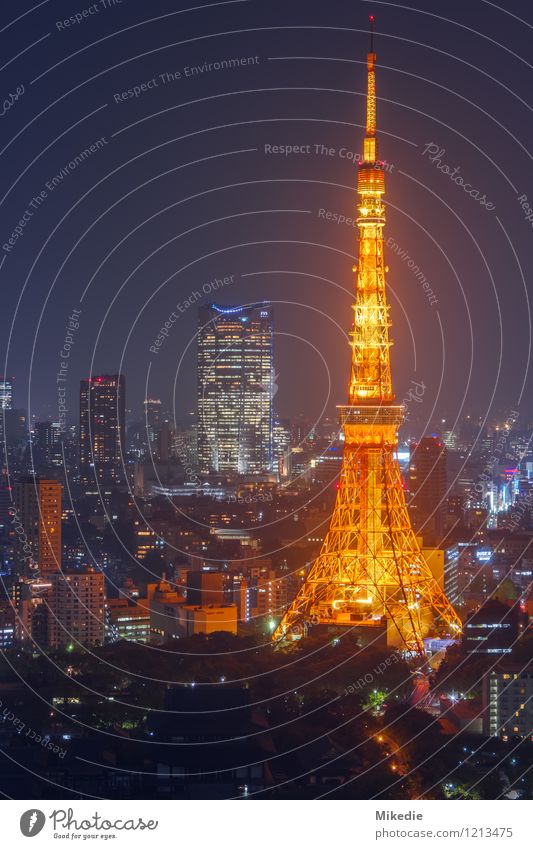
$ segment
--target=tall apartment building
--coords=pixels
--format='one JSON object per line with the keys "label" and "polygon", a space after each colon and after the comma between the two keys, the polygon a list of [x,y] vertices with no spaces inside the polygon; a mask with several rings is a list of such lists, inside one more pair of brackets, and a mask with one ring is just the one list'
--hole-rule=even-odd
{"label": "tall apartment building", "polygon": [[505,742],[514,737],[533,740],[533,664],[527,667],[506,665],[502,665],[486,673],[483,680],[483,733],[492,737],[499,737]]}
{"label": "tall apartment building", "polygon": [[15,481],[13,495],[13,511],[12,521],[15,537],[15,548],[16,570],[19,575],[32,575],[37,568],[42,575],[57,572],[61,567],[61,517],[62,513],[61,500],[62,487],[59,481],[34,477],[25,477]]}
{"label": "tall apartment building", "polygon": [[257,579],[257,615],[260,617],[268,616],[273,617],[279,617],[284,611],[287,606],[289,600],[288,593],[287,581],[285,577],[277,577],[275,570],[270,570],[267,575],[263,575]]}
{"label": "tall apartment building", "polygon": [[48,596],[48,639],[50,648],[62,648],[72,645],[92,646],[103,645],[105,634],[105,609],[104,574],[96,571],[85,571],[87,572],[57,573],[51,576],[52,586]]}

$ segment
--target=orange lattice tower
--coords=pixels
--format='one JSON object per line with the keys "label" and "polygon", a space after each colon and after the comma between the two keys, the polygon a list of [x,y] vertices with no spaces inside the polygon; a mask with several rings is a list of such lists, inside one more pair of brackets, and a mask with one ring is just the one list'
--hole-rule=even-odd
{"label": "orange lattice tower", "polygon": [[373,21],[371,17],[371,44],[367,62],[368,74],[367,116],[363,160],[359,165],[358,194],[359,263],[354,269],[357,273],[353,331],[351,335],[352,360],[348,405],[339,407],[345,440],[343,461],[335,507],[321,551],[305,582],[274,632],[274,640],[296,639],[304,633],[308,623],[348,626],[382,627],[386,621],[388,644],[400,646],[421,658],[425,657],[423,639],[429,632],[457,636],[461,628],[460,620],[427,565],[410,522],[397,457],[398,429],[403,419],[403,407],[396,402],[392,387],[390,362],[389,315],[383,245],[384,211],[384,167],[377,157],[375,77],[375,56],[373,41]]}

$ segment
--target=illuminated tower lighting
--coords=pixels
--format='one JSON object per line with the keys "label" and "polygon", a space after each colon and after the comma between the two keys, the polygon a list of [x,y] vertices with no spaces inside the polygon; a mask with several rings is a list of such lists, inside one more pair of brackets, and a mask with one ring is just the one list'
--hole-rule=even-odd
{"label": "illuminated tower lighting", "polygon": [[309,624],[373,628],[386,626],[388,643],[405,650],[412,656],[425,660],[424,637],[429,634],[458,636],[461,628],[460,620],[427,565],[412,527],[407,509],[399,464],[395,456],[398,443],[398,429],[403,419],[403,407],[396,402],[392,387],[390,360],[389,318],[383,245],[384,211],[384,166],[377,156],[374,35],[371,17],[371,44],[367,59],[368,89],[363,161],[359,164],[358,195],[359,262],[353,269],[356,274],[356,293],[351,341],[352,354],[348,404],[339,408],[345,444],[336,502],[328,531],[320,553],[300,590],[282,618],[273,635],[275,641],[298,639],[305,634]]}

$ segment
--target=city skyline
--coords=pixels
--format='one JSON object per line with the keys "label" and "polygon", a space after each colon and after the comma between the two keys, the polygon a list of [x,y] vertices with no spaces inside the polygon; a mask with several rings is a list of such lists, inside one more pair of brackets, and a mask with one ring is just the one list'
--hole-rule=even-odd
{"label": "city skyline", "polygon": [[[166,0],[101,0],[81,9],[64,0],[23,1],[24,9],[4,13],[0,28],[6,43],[2,105],[3,236],[0,240],[3,360],[0,370],[0,782],[10,842],[15,837],[111,838],[130,828],[125,806],[134,804],[144,838],[167,845],[168,817],[193,802],[251,799],[267,802],[335,800],[362,810],[361,837],[389,845],[401,838],[461,839],[523,846],[529,806],[505,806],[505,801],[533,801],[533,422],[529,353],[533,202],[527,198],[533,108],[529,103],[531,9],[514,0],[505,9],[487,0],[401,3],[229,0],[191,7]],[[328,820],[292,817],[283,835],[308,842],[340,841]],[[254,829],[226,827],[207,817],[203,837],[236,845],[261,842]],[[94,820],[77,821],[81,802],[95,810]],[[107,802],[121,819],[102,820]],[[188,821],[182,836],[198,841]]]}
{"label": "city skyline", "polygon": [[[15,287],[7,287],[5,319],[15,310],[14,292],[28,274],[25,258],[43,232],[50,204],[61,203],[62,215],[86,191],[89,217],[103,215],[61,272],[54,260],[55,239],[39,261],[37,273],[56,281],[45,310],[33,357],[35,379],[28,380],[38,300],[26,294],[2,371],[17,375],[19,407],[49,418],[59,354],[73,308],[82,310],[72,346],[68,387],[71,411],[77,382],[91,373],[135,373],[145,382],[151,362],[148,392],[136,385],[129,396],[135,409],[150,395],[172,400],[175,368],[197,328],[190,301],[238,303],[267,299],[275,304],[278,332],[293,334],[301,329],[329,363],[342,360],[350,292],[343,273],[346,255],[353,255],[353,224],[338,223],[340,216],[352,221],[351,190],[361,89],[359,69],[366,42],[366,27],[337,2],[332,32],[336,49],[321,59],[271,61],[266,33],[257,31],[259,63],[208,77],[208,85],[240,89],[239,73],[252,89],[286,88],[286,73],[294,74],[294,88],[279,96],[282,122],[245,123],[238,113],[247,95],[211,99],[204,104],[214,117],[211,123],[201,103],[189,109],[193,131],[226,124],[223,112],[226,106],[237,130],[202,132],[176,143],[174,96],[195,99],[202,84],[198,75],[151,88],[121,103],[112,94],[167,71],[172,60],[153,43],[154,55],[120,71],[115,82],[100,75],[90,100],[94,110],[108,102],[107,108],[73,127],[54,145],[50,160],[42,156],[24,179],[15,203],[9,195],[6,216],[15,226],[26,203],[42,189],[48,193],[3,261]],[[413,379],[425,381],[429,409],[437,397],[444,416],[456,416],[467,388],[466,411],[482,415],[494,405],[506,411],[519,404],[527,420],[533,417],[528,391],[520,398],[527,359],[527,324],[521,268],[527,267],[530,226],[519,198],[528,191],[521,177],[528,160],[522,145],[530,115],[516,112],[527,95],[519,69],[523,63],[507,54],[492,92],[494,106],[509,113],[509,130],[492,120],[485,94],[477,103],[481,83],[492,78],[486,38],[471,37],[467,55],[447,56],[445,34],[431,14],[404,17],[392,4],[379,36],[388,56],[382,75],[380,105],[388,152],[392,240],[388,253],[394,282],[391,306],[397,337],[405,342],[392,353],[399,396]],[[149,183],[110,215],[91,189],[92,181],[120,166],[122,147],[139,132],[138,166]],[[277,343],[281,360],[279,402],[284,415],[307,414],[312,385],[295,365],[307,352],[306,343],[282,336]],[[140,153],[151,148],[145,121],[109,140],[112,133],[129,125],[144,108],[150,114],[167,109],[160,117],[161,145],[152,156]],[[224,14],[237,25],[261,26],[268,15],[253,3],[224,7]],[[67,173],[52,193],[45,187],[53,175],[103,134],[109,142]],[[178,377],[178,392],[192,409],[196,397],[189,349]],[[481,206],[446,175],[456,167],[472,186],[497,206],[494,211]],[[184,308],[158,356],[149,350],[177,303]],[[168,211],[128,236],[129,229],[150,217],[141,211],[145,202],[150,210],[150,191]],[[282,207],[274,195],[284,187],[301,213],[268,213]],[[180,202],[197,194],[232,208],[201,215],[201,200]],[[12,124],[25,118],[30,104],[23,96],[4,117]],[[202,66],[209,45],[204,41],[188,46],[191,65]],[[497,19],[504,33],[514,20],[483,4],[488,27]],[[516,54],[523,52],[527,29],[517,26],[508,31]],[[116,173],[117,200],[131,190],[127,166]],[[464,26],[475,28],[475,13],[456,2],[448,11],[463,16]],[[323,56],[313,30],[303,28],[310,58]],[[322,24],[318,5],[301,7],[308,27]],[[110,297],[119,296],[100,332],[92,367],[92,338],[110,304]],[[327,398],[327,376],[318,358],[315,367],[320,397]],[[157,226],[156,255],[136,271],[148,244]],[[243,53],[237,35],[220,43],[220,52]],[[442,339],[438,315],[446,338],[457,337],[455,346],[447,345],[441,389]],[[503,348],[502,371],[498,371],[500,335],[513,335],[513,349]],[[14,143],[6,150],[7,166],[16,169],[21,153]],[[36,76],[44,71],[42,50],[27,58]],[[334,399],[342,398],[344,378],[332,372]],[[39,38],[39,11],[28,19],[29,32]],[[101,273],[90,258],[105,243]],[[309,152],[273,153],[275,146],[309,148]],[[176,150],[184,163],[200,159],[202,163],[176,171]],[[430,304],[422,277],[426,276],[439,303]],[[468,384],[464,367],[474,350],[473,373]],[[496,218],[505,222],[521,266]],[[132,248],[133,265],[123,247],[115,248],[123,237]],[[60,103],[58,120],[65,131],[70,126]],[[18,82],[7,69],[6,87],[14,91]],[[240,191],[218,188],[230,183],[247,183]],[[260,166],[266,182],[256,184],[253,172]],[[504,158],[504,176],[489,165]],[[418,363],[410,330],[407,316],[412,316]],[[122,324],[127,330],[119,341],[113,331]],[[171,174],[164,187],[157,170]],[[143,53],[134,30],[134,53]],[[58,82],[57,69],[42,78]],[[224,16],[220,9],[213,12],[213,24]],[[214,239],[209,251],[204,248],[204,237]],[[28,292],[39,284],[30,274]],[[81,26],[68,37],[84,37]],[[94,274],[82,304],[77,302]],[[148,164],[159,155],[162,168]],[[440,157],[425,147],[437,144]],[[508,151],[518,138],[515,157]],[[252,153],[230,154],[249,147]],[[448,90],[462,92],[455,100]]]}

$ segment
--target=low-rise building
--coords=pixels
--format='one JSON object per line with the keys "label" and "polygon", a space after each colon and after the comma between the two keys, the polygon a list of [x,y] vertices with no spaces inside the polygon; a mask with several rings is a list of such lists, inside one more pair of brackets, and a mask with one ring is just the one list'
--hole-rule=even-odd
{"label": "low-rise building", "polygon": [[116,642],[122,640],[127,640],[142,643],[148,643],[150,639],[150,612],[147,599],[138,599],[134,600],[122,597],[115,599],[108,599],[106,603],[106,637],[111,642]]}

